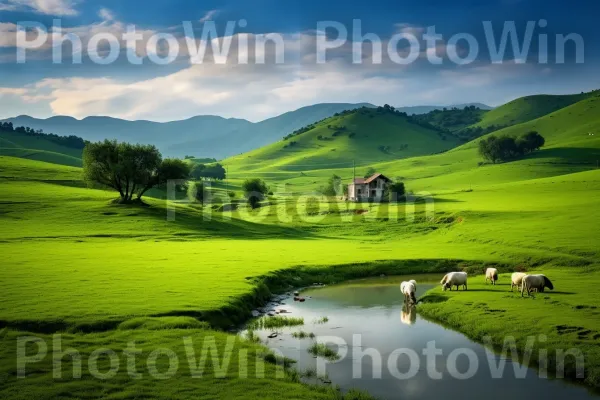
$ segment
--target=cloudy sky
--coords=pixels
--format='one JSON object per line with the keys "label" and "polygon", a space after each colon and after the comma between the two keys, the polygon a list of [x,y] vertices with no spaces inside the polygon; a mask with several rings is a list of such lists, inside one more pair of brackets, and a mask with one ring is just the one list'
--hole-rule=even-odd
{"label": "cloudy sky", "polygon": [[[524,95],[536,93],[571,93],[600,88],[600,55],[596,19],[600,12],[600,4],[591,0],[453,0],[380,0],[376,1],[322,0],[201,0],[0,0],[0,119],[25,114],[37,117],[106,115],[120,118],[165,121],[206,114],[243,118],[257,121],[311,104],[325,102],[367,102],[400,106],[477,102],[498,105]],[[500,59],[490,56],[489,32],[483,28],[488,20],[494,33],[494,46],[497,51],[506,22],[514,24],[521,46],[530,20],[531,42],[528,53],[514,53],[510,40]],[[333,42],[345,29],[348,39],[327,52],[324,64],[318,62],[317,42]],[[564,64],[557,48],[557,35],[581,38],[581,45],[572,40],[564,46]],[[367,41],[358,46],[358,36],[381,39],[381,50]],[[133,27],[140,38],[133,45],[122,36]],[[228,44],[228,53],[215,54],[211,46]],[[197,49],[206,46],[207,52],[201,60],[192,57]],[[432,28],[440,38],[433,44],[426,39]],[[116,38],[116,50],[109,47],[106,35]],[[477,43],[477,53],[465,38],[467,34]],[[418,38],[410,49],[406,36]],[[214,36],[201,37],[214,26]],[[361,32],[357,32],[354,20],[360,20]],[[453,35],[463,35],[463,40],[452,40]],[[457,65],[456,58],[470,62]],[[41,37],[34,23],[44,30]],[[34,41],[37,48],[25,49]],[[113,62],[98,64],[95,59]],[[21,25],[21,40],[16,36]]]}

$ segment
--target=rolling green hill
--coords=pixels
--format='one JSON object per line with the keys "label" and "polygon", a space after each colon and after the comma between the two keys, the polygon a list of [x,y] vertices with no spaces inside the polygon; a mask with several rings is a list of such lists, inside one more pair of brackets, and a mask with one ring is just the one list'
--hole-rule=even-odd
{"label": "rolling green hill", "polygon": [[432,129],[428,129],[411,122],[407,117],[387,110],[362,108],[358,110],[342,113],[300,130],[280,141],[251,152],[227,159],[223,163],[228,165],[233,173],[237,171],[297,171],[327,169],[355,165],[362,166],[385,160],[394,160],[442,152],[455,147],[459,142],[457,138]]}
{"label": "rolling green hill", "polygon": [[598,91],[569,95],[537,95],[524,97],[517,99],[490,111],[485,114],[480,122],[474,125],[486,128],[491,126],[504,127],[515,125],[536,119],[578,102],[592,96],[596,95]]}
{"label": "rolling green hill", "polygon": [[414,181],[414,185],[422,189],[458,188],[467,189],[474,185],[487,184],[491,182],[512,182],[560,175],[596,169],[600,158],[600,92],[596,95],[537,119],[500,130],[488,135],[503,135],[516,136],[532,131],[538,131],[546,140],[546,146],[539,151],[517,160],[497,165],[478,165],[482,160],[478,152],[478,139],[440,155],[400,161],[378,166],[384,171],[388,168]]}
{"label": "rolling green hill", "polygon": [[[377,171],[405,181],[409,190],[443,191],[448,190],[469,190],[481,185],[487,185],[491,182],[498,183],[516,182],[586,171],[597,168],[600,157],[600,93],[596,93],[579,102],[534,120],[516,125],[488,134],[517,136],[532,131],[537,131],[546,138],[546,146],[539,151],[519,159],[496,165],[479,165],[483,160],[478,152],[478,139],[439,154],[402,158],[395,158],[385,161],[387,155],[368,151],[368,141],[363,142],[363,153],[382,161],[368,163]],[[348,150],[344,153],[321,151],[307,145],[298,146],[296,150],[284,148],[286,141],[278,143],[226,161],[230,167],[230,184],[237,185],[245,178],[259,176],[274,185],[286,183],[293,192],[315,190],[322,186],[333,173],[340,176],[348,183],[353,175],[352,160],[355,153]],[[309,144],[315,143],[314,137],[331,123],[325,121],[317,128],[299,136]],[[362,175],[367,168],[359,163],[357,174]],[[318,161],[308,155],[319,154]],[[334,141],[325,143],[333,145]],[[302,165],[296,167],[294,163]]]}
{"label": "rolling green hill", "polygon": [[81,149],[72,148],[55,143],[43,137],[29,136],[19,132],[14,131],[0,130],[0,155],[23,158],[70,166],[82,166],[82,153]]}

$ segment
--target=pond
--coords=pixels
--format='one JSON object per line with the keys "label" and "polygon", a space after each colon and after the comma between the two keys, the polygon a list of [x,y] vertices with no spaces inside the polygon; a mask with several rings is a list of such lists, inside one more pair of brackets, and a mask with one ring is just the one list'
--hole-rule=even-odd
{"label": "pond", "polygon": [[[380,399],[480,398],[493,399],[520,398],[555,398],[586,399],[597,398],[586,389],[558,379],[554,380],[540,378],[536,369],[524,367],[490,351],[461,334],[420,317],[414,308],[405,307],[398,283],[412,278],[393,277],[359,281],[338,285],[304,290],[300,295],[306,302],[296,302],[293,297],[280,298],[264,310],[274,309],[287,311],[283,316],[304,318],[304,325],[254,331],[268,347],[296,361],[296,369],[305,375],[305,380],[315,383],[339,385],[343,390],[358,388]],[[317,340],[338,353],[339,360],[316,357],[307,351]],[[417,298],[433,287],[434,283],[418,284]],[[292,334],[302,332],[315,334],[314,338],[295,338]],[[432,277],[417,277],[417,282],[432,281]]]}

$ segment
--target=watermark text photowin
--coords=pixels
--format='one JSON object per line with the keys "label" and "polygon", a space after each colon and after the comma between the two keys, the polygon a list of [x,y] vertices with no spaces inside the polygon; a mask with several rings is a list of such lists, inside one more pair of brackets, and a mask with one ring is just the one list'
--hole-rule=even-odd
{"label": "watermark text photowin", "polygon": [[[475,34],[466,32],[445,36],[437,32],[436,26],[416,29],[403,29],[387,38],[363,29],[361,20],[356,19],[350,27],[335,21],[321,21],[317,23],[315,33],[308,36],[314,39],[309,51],[314,57],[302,57],[318,64],[326,63],[336,51],[345,51],[354,64],[388,64],[407,65],[423,59],[434,65],[447,62],[460,65],[471,64],[482,57],[495,64],[510,62],[521,64],[528,62],[563,64],[567,62],[567,53],[571,61],[578,64],[584,63],[585,45],[583,37],[576,32],[548,34],[548,21],[544,19],[518,24],[514,21],[506,21],[502,24],[482,21],[481,30]],[[60,18],[55,19],[51,27],[32,21],[22,21],[17,24],[16,39],[17,63],[26,63],[30,52],[46,49],[51,51],[53,64],[67,63],[82,64],[85,54],[92,63],[104,65],[114,63],[124,55],[130,64],[142,64],[146,62],[157,64],[169,64],[185,56],[193,64],[211,63],[218,64],[236,63],[241,64],[285,64],[288,47],[285,36],[278,33],[252,34],[242,31],[249,26],[247,20],[231,21],[219,27],[212,21],[206,21],[200,27],[187,20],[182,23],[180,33],[164,32],[154,32],[150,35],[143,34],[133,25],[127,25],[124,32],[100,31],[88,37],[77,30],[63,28]]]}
{"label": "watermark text photowin", "polygon": [[[16,379],[26,379],[37,371],[36,365],[51,362],[53,379],[80,379],[85,375],[101,380],[110,380],[120,374],[126,374],[132,379],[141,379],[145,377],[162,380],[174,378],[184,373],[197,380],[208,376],[222,378],[236,372],[240,378],[286,378],[282,368],[274,370],[266,367],[267,357],[262,354],[249,355],[247,348],[235,349],[236,341],[244,340],[236,336],[228,337],[225,344],[217,345],[217,339],[209,335],[197,340],[186,335],[177,349],[164,348],[142,351],[133,340],[123,349],[99,348],[92,351],[81,352],[64,344],[62,335],[56,333],[50,341],[40,337],[26,336],[17,338]],[[316,337],[316,342],[336,349],[339,357],[334,361],[319,357],[316,361],[318,375],[327,375],[327,365],[338,363],[348,358],[353,360],[351,372],[353,379],[369,378],[382,379],[384,368],[390,376],[400,380],[407,380],[425,372],[430,380],[450,379],[467,380],[482,372],[495,379],[513,376],[517,379],[527,379],[529,367],[537,366],[537,376],[544,379],[550,377],[565,378],[565,365],[569,364],[575,367],[573,378],[582,379],[585,373],[585,357],[579,349],[554,349],[550,351],[543,347],[547,339],[544,335],[528,337],[524,348],[519,352],[514,337],[506,337],[500,354],[496,355],[489,351],[482,355],[469,348],[458,348],[446,353],[431,340],[424,348],[399,348],[384,356],[378,349],[363,346],[362,335],[354,334],[350,343],[338,336]],[[271,359],[280,366],[284,365],[284,356],[278,349],[271,349]],[[492,338],[484,337],[484,344],[491,346]],[[372,362],[362,363],[365,358],[370,358]],[[537,344],[538,351],[536,357],[533,352]],[[550,358],[554,361],[550,370]]]}

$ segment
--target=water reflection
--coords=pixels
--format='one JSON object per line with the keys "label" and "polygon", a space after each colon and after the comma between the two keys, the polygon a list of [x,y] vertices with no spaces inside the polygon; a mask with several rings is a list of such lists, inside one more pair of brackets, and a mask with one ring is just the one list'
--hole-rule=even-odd
{"label": "water reflection", "polygon": [[417,319],[417,313],[416,308],[415,306],[411,304],[405,303],[402,308],[401,313],[401,320],[403,324],[408,325],[414,325]]}

